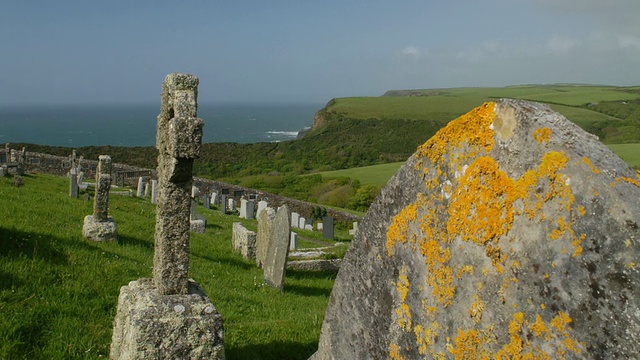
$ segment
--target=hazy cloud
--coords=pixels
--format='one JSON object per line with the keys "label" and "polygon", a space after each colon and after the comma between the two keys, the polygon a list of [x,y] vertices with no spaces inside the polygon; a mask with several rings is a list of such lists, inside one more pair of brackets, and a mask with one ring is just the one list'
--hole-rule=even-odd
{"label": "hazy cloud", "polygon": [[403,56],[409,57],[418,58],[421,56],[421,51],[418,47],[412,46],[408,46],[401,50],[400,54]]}

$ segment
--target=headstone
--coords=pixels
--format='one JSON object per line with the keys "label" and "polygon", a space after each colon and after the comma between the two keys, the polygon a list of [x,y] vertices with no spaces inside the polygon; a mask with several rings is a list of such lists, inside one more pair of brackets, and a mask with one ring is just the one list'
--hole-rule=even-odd
{"label": "headstone", "polygon": [[77,175],[76,170],[75,168],[71,168],[70,173],[70,197],[78,199],[79,190],[77,180]]}
{"label": "headstone", "polygon": [[137,188],[136,197],[141,198],[143,195],[144,187],[143,178],[141,177],[138,178]]}
{"label": "headstone", "polygon": [[83,171],[79,171],[77,177],[77,182],[79,185],[84,183],[84,173]]}
{"label": "headstone", "polygon": [[324,225],[323,224],[322,222],[318,222],[316,225],[317,230],[323,230]]}
{"label": "headstone", "polygon": [[212,205],[217,206],[219,203],[219,196],[217,192],[212,192],[211,197],[211,204],[214,204]]}
{"label": "headstone", "polygon": [[299,220],[300,216],[298,213],[294,212],[292,212],[291,215],[291,226],[297,228],[299,228]]}
{"label": "headstone", "polygon": [[258,202],[257,212],[256,213],[256,217],[260,217],[259,216],[262,210],[266,209],[268,206],[268,205],[267,201],[262,200]]}
{"label": "headstone", "polygon": [[189,257],[189,216],[193,161],[199,155],[202,139],[203,120],[197,118],[197,91],[198,79],[194,76],[175,73],[167,76],[163,85],[162,107],[157,126],[158,171],[159,184],[155,239],[153,279],[141,279],[121,288],[111,347],[110,359],[224,359],[224,354],[222,318],[210,300],[195,281],[188,279]]}
{"label": "headstone", "polygon": [[296,250],[298,245],[298,234],[292,231],[290,235],[290,239],[289,250]]}
{"label": "headstone", "polygon": [[94,241],[117,241],[118,237],[117,232],[117,227],[113,217],[108,216],[108,206],[109,194],[111,183],[111,167],[112,165],[110,156],[106,155],[100,155],[99,158],[95,181],[96,181],[95,190],[93,215],[88,215],[84,217],[83,236]]}
{"label": "headstone", "polygon": [[193,232],[202,234],[206,233],[206,219],[197,215],[196,210],[196,200],[191,198],[190,219],[190,231]]}
{"label": "headstone", "polygon": [[323,225],[323,238],[330,239],[334,239],[334,217],[330,216],[325,216],[322,223]]}
{"label": "headstone", "polygon": [[203,204],[204,208],[209,209],[211,208],[210,203],[210,198],[208,194],[204,194],[203,197]]}
{"label": "headstone", "polygon": [[274,219],[269,246],[265,260],[264,269],[264,277],[267,284],[282,291],[284,285],[286,265],[289,251],[290,235],[291,231],[289,210],[286,204],[278,208]]}
{"label": "headstone", "polygon": [[234,200],[233,198],[229,198],[228,201],[228,208],[229,212],[233,212],[235,209],[234,204]]}
{"label": "headstone", "polygon": [[247,219],[247,206],[248,200],[244,198],[241,198],[240,203],[239,218],[242,218]]}
{"label": "headstone", "polygon": [[149,183],[147,181],[144,185],[144,198],[149,197],[150,191],[149,187]]}
{"label": "headstone", "polygon": [[305,229],[306,221],[307,220],[303,217],[299,217],[298,228],[303,229]]}
{"label": "headstone", "polygon": [[273,208],[268,207],[258,214],[258,229],[256,239],[256,263],[259,268],[263,268],[265,260],[267,257],[267,253],[271,239],[271,233],[273,229],[273,223],[276,213]]}
{"label": "headstone", "polygon": [[349,235],[355,236],[357,234],[358,228],[358,222],[353,222],[352,229],[349,230]]}
{"label": "headstone", "polygon": [[91,197],[89,193],[85,193],[84,196],[86,201],[89,202],[91,201]]}
{"label": "headstone", "polygon": [[334,282],[315,359],[370,359],[466,358],[626,359],[637,358],[640,353],[640,231],[640,176],[594,137],[545,105],[518,100],[502,100],[485,104],[449,123],[417,150],[384,187],[360,225]]}
{"label": "headstone", "polygon": [[227,195],[221,195],[221,213],[223,214],[227,214],[228,210],[227,209],[228,202]]}
{"label": "headstone", "polygon": [[239,222],[234,222],[232,229],[232,246],[235,251],[241,254],[244,259],[249,260],[254,260],[256,253],[256,233],[245,228],[243,224]]}
{"label": "headstone", "polygon": [[252,200],[248,200],[246,205],[245,216],[246,219],[254,219],[255,206],[255,202]]}
{"label": "headstone", "polygon": [[151,180],[151,203],[156,204],[157,204],[157,180]]}
{"label": "headstone", "polygon": [[194,199],[198,199],[200,194],[200,191],[198,187],[194,185],[193,184],[191,191],[191,197]]}

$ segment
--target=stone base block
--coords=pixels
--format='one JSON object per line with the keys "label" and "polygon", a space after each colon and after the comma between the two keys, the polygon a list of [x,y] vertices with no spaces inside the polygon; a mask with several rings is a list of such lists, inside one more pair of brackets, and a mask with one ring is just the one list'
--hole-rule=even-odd
{"label": "stone base block", "polygon": [[224,359],[224,331],[222,318],[214,305],[195,281],[189,279],[189,295],[160,295],[157,291],[152,279],[138,279],[121,288],[114,325],[110,355],[110,359]]}
{"label": "stone base block", "polygon": [[190,220],[190,231],[192,232],[204,234],[206,231],[206,221],[204,220],[197,219],[195,220]]}
{"label": "stone base block", "polygon": [[117,241],[117,229],[115,221],[112,217],[108,217],[106,221],[103,222],[95,221],[92,215],[88,215],[84,217],[83,233],[83,237],[91,239],[94,241]]}

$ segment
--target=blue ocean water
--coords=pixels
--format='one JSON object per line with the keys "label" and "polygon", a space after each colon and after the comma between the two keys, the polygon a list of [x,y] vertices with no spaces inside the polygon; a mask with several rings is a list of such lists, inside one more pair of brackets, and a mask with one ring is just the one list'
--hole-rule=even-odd
{"label": "blue ocean water", "polygon": [[[77,147],[94,145],[129,146],[154,146],[156,137],[156,119],[160,109],[160,104],[144,104],[142,105],[94,105],[0,106],[0,144],[8,142],[23,142],[43,145]],[[248,143],[282,141],[294,139],[299,131],[312,125],[314,114],[325,105],[322,103],[305,104],[199,104],[198,116],[205,121],[203,143],[220,142]]]}

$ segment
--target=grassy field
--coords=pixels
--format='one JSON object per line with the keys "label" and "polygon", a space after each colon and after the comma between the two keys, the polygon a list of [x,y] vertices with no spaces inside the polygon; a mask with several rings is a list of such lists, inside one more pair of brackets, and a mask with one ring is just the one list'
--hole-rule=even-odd
{"label": "grassy field", "polygon": [[[110,213],[118,225],[119,243],[97,243],[84,239],[81,234],[84,216],[92,213],[93,202],[69,198],[67,179],[49,175],[25,175],[23,187],[14,187],[10,178],[0,178],[0,359],[88,359],[108,357],[119,289],[130,281],[151,276],[152,269],[155,208],[148,200],[117,196],[110,196]],[[217,211],[198,208],[208,219],[207,234],[192,234],[190,276],[200,284],[223,316],[226,331],[225,346],[228,359],[306,359],[315,351],[321,326],[335,274],[288,271],[283,293],[264,285],[262,271],[233,252],[231,246],[232,222],[243,221],[249,229],[257,227],[255,220],[241,220],[236,216],[222,215]],[[304,237],[314,236],[313,232],[305,232]]]}

